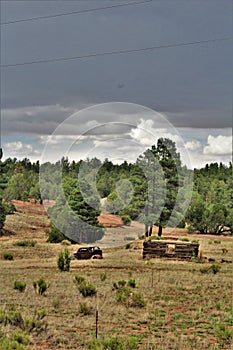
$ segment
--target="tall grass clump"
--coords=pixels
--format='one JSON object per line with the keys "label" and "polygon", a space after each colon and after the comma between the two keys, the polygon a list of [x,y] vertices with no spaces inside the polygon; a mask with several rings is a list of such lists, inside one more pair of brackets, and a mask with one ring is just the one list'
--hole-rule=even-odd
{"label": "tall grass clump", "polygon": [[13,289],[20,291],[20,292],[24,292],[26,288],[26,283],[24,282],[19,281],[15,280],[13,285]]}
{"label": "tall grass clump", "polygon": [[45,279],[42,277],[40,278],[36,281],[33,282],[33,286],[35,290],[39,295],[43,295],[49,287],[50,285],[46,283]]}
{"label": "tall grass clump", "polygon": [[68,250],[69,249],[64,249],[64,251],[60,251],[58,254],[57,263],[57,265],[60,271],[69,271],[70,269],[70,265],[71,259],[70,254]]}
{"label": "tall grass clump", "polygon": [[3,255],[2,254],[4,260],[12,260],[10,261],[14,260],[13,254],[9,252],[4,252]]}
{"label": "tall grass clump", "polygon": [[97,292],[96,288],[95,287],[95,286],[88,282],[84,281],[80,283],[78,287],[79,291],[83,296],[84,297],[89,297],[94,296]]}

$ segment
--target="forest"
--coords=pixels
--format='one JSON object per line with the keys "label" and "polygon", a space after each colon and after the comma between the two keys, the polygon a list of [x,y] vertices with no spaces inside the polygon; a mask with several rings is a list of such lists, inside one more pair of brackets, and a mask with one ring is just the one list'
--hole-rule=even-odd
{"label": "forest", "polygon": [[[232,162],[228,165],[215,163],[207,164],[204,168],[191,170],[182,164],[174,142],[168,139],[159,139],[158,143],[139,156],[135,163],[129,163],[125,161],[121,164],[113,164],[111,160],[106,159],[102,162],[97,158],[74,161],[70,161],[65,156],[55,163],[46,162],[42,164],[38,161],[32,162],[28,159],[18,160],[14,158],[8,158],[0,161],[0,229],[3,228],[6,216],[14,211],[13,200],[27,201],[31,199],[42,204],[44,200],[49,200],[55,203],[48,211],[51,221],[51,229],[48,234],[50,242],[59,242],[68,237],[71,241],[87,243],[94,241],[102,237],[104,229],[98,222],[98,217],[102,211],[120,215],[125,225],[130,225],[131,220],[135,220],[145,224],[145,236],[150,236],[154,225],[158,226],[158,236],[162,235],[163,228],[167,226],[185,227],[190,233],[195,231],[201,234],[233,234],[233,193]],[[81,237],[85,230],[85,238]],[[3,154],[1,149],[1,160]]]}

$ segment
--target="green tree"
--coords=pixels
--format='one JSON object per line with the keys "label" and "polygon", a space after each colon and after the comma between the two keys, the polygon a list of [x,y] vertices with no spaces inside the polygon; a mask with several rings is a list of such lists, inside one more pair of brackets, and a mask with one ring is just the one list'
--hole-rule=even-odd
{"label": "green tree", "polygon": [[63,179],[63,187],[64,193],[59,195],[56,200],[56,204],[50,208],[48,212],[54,225],[72,242],[81,243],[89,243],[94,242],[103,236],[103,229],[98,222],[98,216],[100,215],[100,211],[98,208],[98,197],[89,198],[89,202],[92,206],[86,203],[79,188],[77,179],[72,179],[67,177]]}
{"label": "green tree", "polygon": [[4,204],[2,203],[2,199],[0,196],[0,232],[3,227],[5,222],[6,217],[6,213]]}
{"label": "green tree", "polygon": [[[181,165],[180,154],[177,152],[175,142],[166,138],[160,138],[157,142],[157,146],[153,145],[150,150],[148,150],[138,159],[138,163],[145,167],[145,170],[149,187],[147,203],[145,209],[145,216],[144,218],[146,225],[145,229],[147,233],[149,228],[149,236],[152,232],[152,226],[156,224],[159,228],[158,235],[162,236],[162,230],[167,224],[175,207],[179,188],[182,184],[179,175],[182,175],[182,169]],[[182,213],[176,208],[176,215],[182,220]],[[163,208],[158,218],[157,217],[162,204],[160,199],[164,200]],[[163,193],[166,186],[166,194]],[[162,178],[162,173],[163,175],[163,181]]]}
{"label": "green tree", "polygon": [[198,192],[194,191],[193,194],[192,199],[186,214],[186,221],[188,225],[190,231],[194,231],[196,230],[200,232],[201,233],[207,233],[206,216],[206,202]]}
{"label": "green tree", "polygon": [[119,197],[117,191],[113,191],[108,195],[107,200],[105,205],[107,212],[109,212],[115,214],[120,211],[120,210],[123,206],[123,202]]}
{"label": "green tree", "polygon": [[[233,196],[232,189],[232,176],[225,177],[224,181],[218,179],[218,172],[214,176],[212,173],[213,168],[217,171],[216,163],[209,169],[206,165],[204,175],[202,168],[199,173],[206,184],[204,194],[202,191],[203,187],[198,184],[193,194],[192,200],[187,211],[186,220],[188,226],[191,231],[196,230],[202,233],[220,234],[224,232],[233,232],[233,211],[232,200]],[[223,177],[222,173],[221,178]]]}

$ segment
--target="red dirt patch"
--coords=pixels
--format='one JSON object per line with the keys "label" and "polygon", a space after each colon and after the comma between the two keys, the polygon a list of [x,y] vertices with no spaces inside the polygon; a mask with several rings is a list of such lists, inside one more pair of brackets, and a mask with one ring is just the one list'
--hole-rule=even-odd
{"label": "red dirt patch", "polygon": [[119,227],[123,226],[123,222],[121,217],[116,215],[104,213],[102,212],[98,218],[99,223],[100,223],[105,227]]}

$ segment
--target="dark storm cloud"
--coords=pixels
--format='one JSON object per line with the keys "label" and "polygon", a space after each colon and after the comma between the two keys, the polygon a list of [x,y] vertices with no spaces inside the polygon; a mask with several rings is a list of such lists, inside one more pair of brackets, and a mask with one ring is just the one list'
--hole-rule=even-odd
{"label": "dark storm cloud", "polygon": [[[197,45],[121,55],[99,57],[88,59],[23,66],[2,69],[2,106],[5,110],[10,109],[3,116],[4,132],[19,131],[48,134],[73,111],[87,105],[113,101],[131,102],[144,105],[167,114],[169,119],[175,126],[196,127],[230,127],[232,123],[232,41],[223,41]],[[219,1],[190,1],[154,1],[150,3],[72,16],[2,26],[2,64],[7,64],[45,58],[62,57],[115,50],[140,48],[156,45],[203,40],[232,35],[232,2],[227,0]],[[42,1],[31,2],[25,1],[4,1],[2,5],[2,21],[71,11],[86,8],[106,6],[112,1],[78,2],[68,1],[64,2],[54,1]],[[43,106],[48,109],[48,114],[34,116],[9,114],[13,109],[17,110],[29,106]],[[58,105],[63,106],[53,114],[49,112],[50,106]]]}

